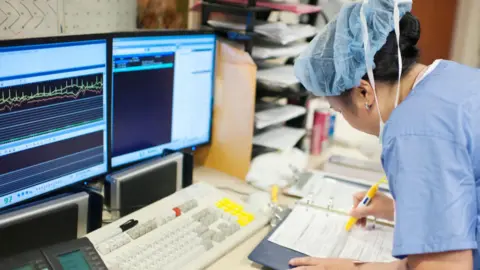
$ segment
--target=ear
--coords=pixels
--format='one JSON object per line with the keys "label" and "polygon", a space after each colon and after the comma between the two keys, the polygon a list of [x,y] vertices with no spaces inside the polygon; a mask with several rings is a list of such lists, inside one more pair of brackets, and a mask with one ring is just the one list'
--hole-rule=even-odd
{"label": "ear", "polygon": [[373,88],[369,82],[365,80],[361,80],[359,86],[352,89],[353,93],[352,98],[353,103],[359,108],[365,109],[367,104],[370,108],[374,106],[375,102],[375,94]]}

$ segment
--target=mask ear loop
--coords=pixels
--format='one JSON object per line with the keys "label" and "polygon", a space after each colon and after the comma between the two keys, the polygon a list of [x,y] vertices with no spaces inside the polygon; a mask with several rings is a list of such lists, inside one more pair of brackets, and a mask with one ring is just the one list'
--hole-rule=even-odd
{"label": "mask ear loop", "polygon": [[372,62],[371,64],[368,56],[371,50],[370,48],[370,44],[368,31],[368,27],[366,19],[365,10],[364,8],[367,3],[368,5],[368,0],[364,0],[364,1],[361,7],[360,14],[360,18],[362,26],[363,39],[365,56],[365,61],[367,69],[367,74],[371,85],[373,89],[376,105],[380,120],[379,121],[379,125],[380,131],[379,136],[381,141],[381,134],[383,130],[384,125],[382,117],[380,110],[378,98],[376,91],[375,81],[374,79]]}
{"label": "mask ear loop", "polygon": [[398,106],[400,96],[401,82],[403,63],[400,45],[400,17],[399,4],[398,0],[394,0],[394,24],[396,37],[397,41],[398,57],[398,64],[399,72],[398,74],[397,89],[394,108]]}

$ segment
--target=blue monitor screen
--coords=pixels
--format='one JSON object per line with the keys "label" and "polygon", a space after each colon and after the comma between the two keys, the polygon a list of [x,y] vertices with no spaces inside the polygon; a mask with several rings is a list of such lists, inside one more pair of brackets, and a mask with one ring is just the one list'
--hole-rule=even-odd
{"label": "blue monitor screen", "polygon": [[177,150],[210,142],[210,138],[212,115],[216,36],[209,34],[201,35],[173,36],[122,38],[113,38],[112,111],[112,130],[111,134],[112,150],[112,167],[120,166],[158,155],[162,154],[165,149]]}
{"label": "blue monitor screen", "polygon": [[105,173],[107,169],[106,81],[107,71],[107,40],[90,40],[78,42],[52,43],[28,46],[0,47],[0,113],[0,209],[53,190]]}

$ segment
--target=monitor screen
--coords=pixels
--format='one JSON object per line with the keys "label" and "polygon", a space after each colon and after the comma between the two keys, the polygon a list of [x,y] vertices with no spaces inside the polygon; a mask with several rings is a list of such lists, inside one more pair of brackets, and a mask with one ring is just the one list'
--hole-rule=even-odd
{"label": "monitor screen", "polygon": [[120,166],[158,155],[162,154],[165,149],[177,150],[202,144],[209,142],[211,130],[216,38],[211,34],[198,34],[178,36],[153,36],[113,38],[112,101],[112,130],[111,134],[112,152],[112,167]]}
{"label": "monitor screen", "polygon": [[87,40],[82,41],[50,43],[16,46],[0,46],[0,209],[4,207],[77,182],[106,173],[107,169],[107,143],[106,106],[107,40]]}

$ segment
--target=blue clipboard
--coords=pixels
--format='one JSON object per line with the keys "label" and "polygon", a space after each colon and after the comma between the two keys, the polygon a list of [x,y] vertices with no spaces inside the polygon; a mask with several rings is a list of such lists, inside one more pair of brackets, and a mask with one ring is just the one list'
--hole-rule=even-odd
{"label": "blue clipboard", "polygon": [[[284,222],[282,221],[261,241],[253,251],[249,254],[248,259],[258,264],[277,270],[283,270],[290,269],[289,261],[294,258],[308,256],[304,254],[284,247],[268,241],[269,237],[275,232],[276,228],[280,228],[278,227]],[[283,220],[284,220],[289,216],[287,215]]]}

